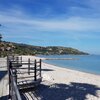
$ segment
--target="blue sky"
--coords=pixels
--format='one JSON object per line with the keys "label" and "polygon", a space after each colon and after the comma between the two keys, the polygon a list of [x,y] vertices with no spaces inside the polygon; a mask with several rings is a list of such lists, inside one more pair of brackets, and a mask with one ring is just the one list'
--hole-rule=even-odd
{"label": "blue sky", "polygon": [[78,49],[84,51],[88,52],[92,54],[100,54],[100,5],[100,0],[0,0],[0,24],[1,24],[0,28],[0,32],[3,36],[3,40],[21,43],[25,43],[34,45],[43,46],[58,46],[73,47]]}

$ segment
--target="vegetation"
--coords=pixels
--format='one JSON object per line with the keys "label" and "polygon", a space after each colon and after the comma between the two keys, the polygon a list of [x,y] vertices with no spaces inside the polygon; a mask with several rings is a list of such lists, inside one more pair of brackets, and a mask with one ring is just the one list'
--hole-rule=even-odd
{"label": "vegetation", "polygon": [[51,55],[58,54],[56,55],[65,54],[82,55],[87,55],[88,53],[83,52],[73,48],[67,47],[53,46],[43,47],[39,46],[35,46],[24,44],[13,43],[11,42],[2,41],[0,44],[0,47],[1,55],[6,56],[8,52],[9,53],[14,52],[15,54],[24,55],[35,55],[39,54],[44,55]]}

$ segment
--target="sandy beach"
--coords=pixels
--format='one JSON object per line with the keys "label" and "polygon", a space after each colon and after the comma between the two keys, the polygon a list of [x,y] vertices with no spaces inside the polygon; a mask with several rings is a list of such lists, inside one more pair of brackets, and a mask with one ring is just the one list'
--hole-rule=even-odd
{"label": "sandy beach", "polygon": [[[100,75],[96,75],[88,73],[78,71],[74,70],[66,69],[68,68],[63,68],[56,66],[48,64],[42,62],[42,81],[41,85],[36,88],[36,94],[38,98],[38,100],[100,100]],[[41,59],[38,57],[32,56],[22,56],[23,58],[23,60],[27,61],[29,57],[32,61],[35,59]],[[45,60],[45,58],[41,58],[43,60]]]}
{"label": "sandy beach", "polygon": [[[36,87],[31,89],[32,90],[25,93],[25,94],[29,99],[30,100],[100,100],[100,75],[98,75],[82,72],[74,70],[66,69],[68,68],[63,68],[56,66],[45,63],[42,62],[42,81],[40,85]],[[26,61],[30,58],[31,61],[34,61],[35,59],[39,60],[40,59],[45,60],[45,58],[41,58],[34,56],[22,56],[22,60],[25,61]],[[0,92],[2,95],[2,91],[3,91],[3,95],[4,96],[0,98],[0,100],[6,96],[8,90],[8,89],[0,88],[1,92]],[[2,80],[0,81],[1,87],[9,83],[8,82],[7,80],[2,81]],[[2,63],[0,63],[1,68],[1,72],[3,71],[2,67],[5,66],[6,63],[2,62]],[[1,84],[4,82],[6,84]],[[4,91],[3,90],[6,90],[7,90],[7,91]],[[6,100],[4,98],[3,100]],[[25,100],[27,99],[22,99]],[[2,61],[2,59],[0,60]],[[6,77],[5,79],[7,79]]]}

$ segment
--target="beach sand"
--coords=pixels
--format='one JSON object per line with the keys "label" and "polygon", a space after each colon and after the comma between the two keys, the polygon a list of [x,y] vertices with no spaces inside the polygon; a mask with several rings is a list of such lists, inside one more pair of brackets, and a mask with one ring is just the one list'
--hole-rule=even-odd
{"label": "beach sand", "polygon": [[6,58],[0,58],[0,100],[8,100],[7,97],[8,97],[9,89],[8,75],[7,72],[7,63]]}
{"label": "beach sand", "polygon": [[[56,66],[48,64],[42,62],[42,81],[40,85],[35,89],[37,91],[33,92],[30,92],[34,94],[35,94],[38,99],[39,100],[100,100],[100,75],[96,75],[92,74],[79,71],[67,69],[68,68],[63,68]],[[23,58],[23,60],[27,61],[29,57],[32,61],[35,59],[39,59],[37,60],[41,59],[38,57],[32,56],[22,56]],[[46,58],[41,58],[43,60]]]}

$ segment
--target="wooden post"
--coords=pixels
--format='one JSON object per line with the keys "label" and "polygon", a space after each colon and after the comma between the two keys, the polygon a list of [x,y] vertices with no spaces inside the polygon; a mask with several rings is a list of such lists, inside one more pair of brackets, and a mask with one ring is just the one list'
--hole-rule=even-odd
{"label": "wooden post", "polygon": [[22,55],[21,57],[21,65],[22,63]]}
{"label": "wooden post", "polygon": [[10,82],[9,86],[10,94],[10,99],[12,100],[13,98],[12,99],[13,90],[12,83],[12,79],[11,70],[10,72]]}
{"label": "wooden post", "polygon": [[41,66],[42,62],[41,64],[42,60],[40,58],[40,79],[41,77]]}
{"label": "wooden post", "polygon": [[9,58],[7,54],[7,64],[8,74],[9,76]]}
{"label": "wooden post", "polygon": [[19,57],[17,57],[17,63],[19,63]]}
{"label": "wooden post", "polygon": [[14,62],[14,55],[12,55],[12,59]]}
{"label": "wooden post", "polygon": [[37,69],[36,68],[37,64],[36,63],[36,59],[34,62],[34,81],[38,80],[37,79],[37,75],[36,77],[37,73],[36,75]]}
{"label": "wooden post", "polygon": [[28,59],[28,73],[30,76],[30,59]]}
{"label": "wooden post", "polygon": [[13,76],[15,80],[15,81],[17,85],[17,71],[16,68],[13,72]]}
{"label": "wooden post", "polygon": [[12,86],[11,81],[11,76],[10,69],[12,69],[12,64],[10,60],[8,64],[8,68],[9,80],[9,98],[11,98],[11,84]]}

